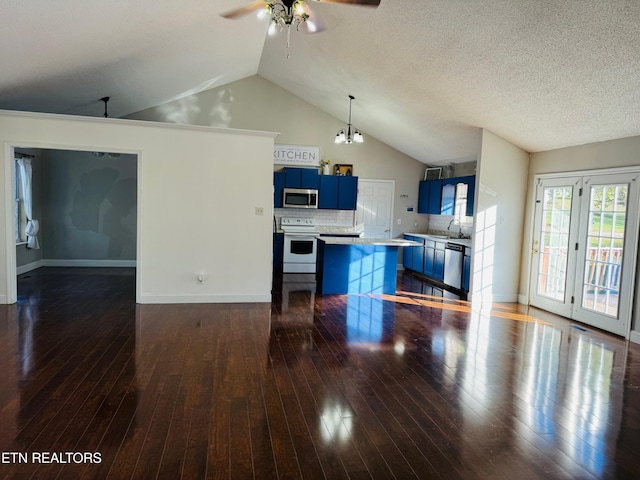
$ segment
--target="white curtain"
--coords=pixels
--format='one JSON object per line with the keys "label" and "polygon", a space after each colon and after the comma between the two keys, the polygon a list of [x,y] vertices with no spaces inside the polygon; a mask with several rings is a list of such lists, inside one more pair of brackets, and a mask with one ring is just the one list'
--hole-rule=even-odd
{"label": "white curtain", "polygon": [[27,236],[27,248],[40,249],[38,240],[36,236],[39,230],[39,221],[32,218],[32,170],[31,161],[26,158],[18,158],[17,162],[19,170],[20,184],[22,192],[22,197],[27,223],[25,228],[25,232]]}

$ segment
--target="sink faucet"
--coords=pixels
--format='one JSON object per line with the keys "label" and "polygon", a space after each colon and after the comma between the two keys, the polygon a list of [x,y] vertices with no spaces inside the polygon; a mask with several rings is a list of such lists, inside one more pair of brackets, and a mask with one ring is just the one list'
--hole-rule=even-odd
{"label": "sink faucet", "polygon": [[458,238],[462,238],[463,234],[462,233],[462,226],[460,222],[455,218],[453,218],[449,223],[448,228],[447,226],[447,231],[450,232],[451,228],[452,225],[457,224],[459,228],[458,237]]}

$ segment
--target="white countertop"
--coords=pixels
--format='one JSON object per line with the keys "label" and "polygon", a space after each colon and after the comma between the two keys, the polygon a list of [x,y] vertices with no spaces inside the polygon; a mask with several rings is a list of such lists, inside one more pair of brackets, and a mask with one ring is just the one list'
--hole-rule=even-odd
{"label": "white countertop", "polygon": [[462,239],[453,237],[449,237],[441,235],[425,234],[416,233],[410,232],[405,232],[404,235],[409,235],[427,239],[433,241],[446,242],[453,243],[465,246],[470,248],[472,245],[472,239]]}
{"label": "white countertop", "polygon": [[420,246],[420,243],[400,238],[394,238],[390,239],[378,238],[348,237],[320,237],[319,240],[329,245],[368,245],[391,246],[397,247],[404,246]]}
{"label": "white countertop", "polygon": [[364,225],[360,224],[355,226],[335,226],[321,225],[317,225],[316,228],[319,233],[323,235],[333,235],[331,234],[340,235],[353,235],[351,234],[359,235],[364,232]]}

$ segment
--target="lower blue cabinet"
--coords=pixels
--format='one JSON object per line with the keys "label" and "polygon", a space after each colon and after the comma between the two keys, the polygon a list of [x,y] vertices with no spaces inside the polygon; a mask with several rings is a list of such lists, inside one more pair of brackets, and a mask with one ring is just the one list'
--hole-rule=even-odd
{"label": "lower blue cabinet", "polygon": [[282,272],[283,268],[284,239],[284,233],[273,233],[273,270],[276,272]]}

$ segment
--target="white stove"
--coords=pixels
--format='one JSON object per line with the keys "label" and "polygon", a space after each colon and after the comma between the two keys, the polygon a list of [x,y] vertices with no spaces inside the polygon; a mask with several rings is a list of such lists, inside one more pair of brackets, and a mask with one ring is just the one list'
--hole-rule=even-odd
{"label": "white stove", "polygon": [[317,240],[319,234],[315,220],[308,218],[281,218],[281,229],[284,233],[283,273],[316,273]]}

